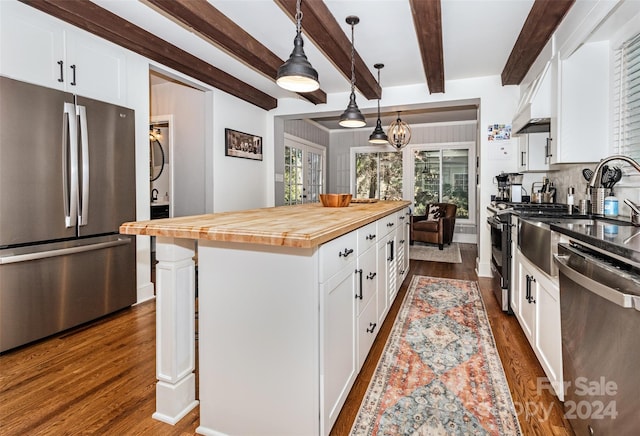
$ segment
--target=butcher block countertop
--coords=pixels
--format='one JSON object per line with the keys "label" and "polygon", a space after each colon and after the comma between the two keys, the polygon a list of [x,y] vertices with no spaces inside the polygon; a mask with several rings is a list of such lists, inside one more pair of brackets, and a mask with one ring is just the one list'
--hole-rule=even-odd
{"label": "butcher block countertop", "polygon": [[324,207],[319,203],[245,210],[241,211],[123,223],[120,227],[120,233],[132,235],[145,235],[176,238],[198,239],[242,243],[305,248],[316,247],[326,242],[402,209],[411,203],[408,201],[378,201],[374,203],[352,203],[346,207]]}

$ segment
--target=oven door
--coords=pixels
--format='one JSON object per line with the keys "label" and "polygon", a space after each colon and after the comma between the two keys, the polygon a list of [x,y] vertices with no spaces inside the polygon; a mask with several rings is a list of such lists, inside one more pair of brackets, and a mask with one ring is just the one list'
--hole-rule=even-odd
{"label": "oven door", "polygon": [[509,300],[510,262],[511,257],[510,252],[510,227],[509,222],[504,222],[497,216],[491,216],[486,220],[490,226],[491,236],[491,260],[494,268],[500,277],[500,288],[494,290],[495,295],[502,310],[509,313]]}

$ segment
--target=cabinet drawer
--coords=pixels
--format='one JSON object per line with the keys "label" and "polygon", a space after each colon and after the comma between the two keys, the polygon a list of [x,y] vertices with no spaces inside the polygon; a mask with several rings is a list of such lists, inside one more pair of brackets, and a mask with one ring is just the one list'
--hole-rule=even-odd
{"label": "cabinet drawer", "polygon": [[401,231],[409,222],[409,208],[406,208],[396,213],[397,219],[397,228]]}
{"label": "cabinet drawer", "polygon": [[366,358],[379,329],[377,317],[376,304],[376,299],[371,299],[363,311],[358,318],[357,324],[358,356],[358,368],[361,368]]}
{"label": "cabinet drawer", "polygon": [[389,215],[382,218],[377,221],[377,237],[380,238],[388,234],[397,228],[397,213],[393,213]]}
{"label": "cabinet drawer", "polygon": [[358,303],[358,313],[361,313],[364,308],[375,293],[377,288],[377,251],[375,248],[371,248],[358,257],[356,272],[356,295],[355,297]]}
{"label": "cabinet drawer", "polygon": [[355,270],[355,265],[357,242],[357,231],[353,231],[324,244],[319,249],[320,253],[319,258],[320,264],[319,268],[320,276],[320,283],[324,282],[342,269],[350,264]]}
{"label": "cabinet drawer", "polygon": [[376,244],[377,238],[377,225],[375,221],[371,223],[358,229],[357,232],[358,238],[357,245],[358,251],[358,255],[360,255],[370,248]]}

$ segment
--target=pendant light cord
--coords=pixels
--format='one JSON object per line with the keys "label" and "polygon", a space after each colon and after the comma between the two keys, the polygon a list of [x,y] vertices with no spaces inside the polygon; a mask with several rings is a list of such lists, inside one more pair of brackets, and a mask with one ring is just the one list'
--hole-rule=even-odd
{"label": "pendant light cord", "polygon": [[301,23],[303,16],[303,15],[301,11],[301,0],[297,0],[296,7],[296,13],[295,17],[296,21],[296,25],[297,33],[301,33]]}
{"label": "pendant light cord", "polygon": [[[380,98],[378,98],[377,101],[378,119],[380,118]],[[380,69],[382,68],[378,68],[378,86],[380,86]]]}
{"label": "pendant light cord", "polygon": [[351,27],[352,32],[351,45],[351,91],[353,94],[355,87],[355,62],[354,35],[354,25],[352,22]]}

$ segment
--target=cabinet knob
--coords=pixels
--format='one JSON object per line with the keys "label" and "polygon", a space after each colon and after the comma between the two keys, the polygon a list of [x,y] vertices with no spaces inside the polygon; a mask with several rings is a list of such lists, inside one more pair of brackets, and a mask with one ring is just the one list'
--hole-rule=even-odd
{"label": "cabinet knob", "polygon": [[393,222],[388,222],[387,225],[387,227],[391,227],[395,225],[394,224]]}
{"label": "cabinet knob", "polygon": [[352,254],[354,250],[353,249],[349,249],[345,248],[343,252],[339,252],[339,257],[345,257],[345,258],[351,254]]}
{"label": "cabinet knob", "polygon": [[371,323],[370,321],[370,325],[369,328],[366,329],[367,332],[372,333],[373,333],[377,325],[377,323]]}
{"label": "cabinet knob", "polygon": [[372,240],[376,238],[376,235],[374,234],[370,234],[365,237],[366,240]]}
{"label": "cabinet knob", "polygon": [[377,273],[375,272],[370,272],[366,277],[366,279],[371,279],[375,278]]}

